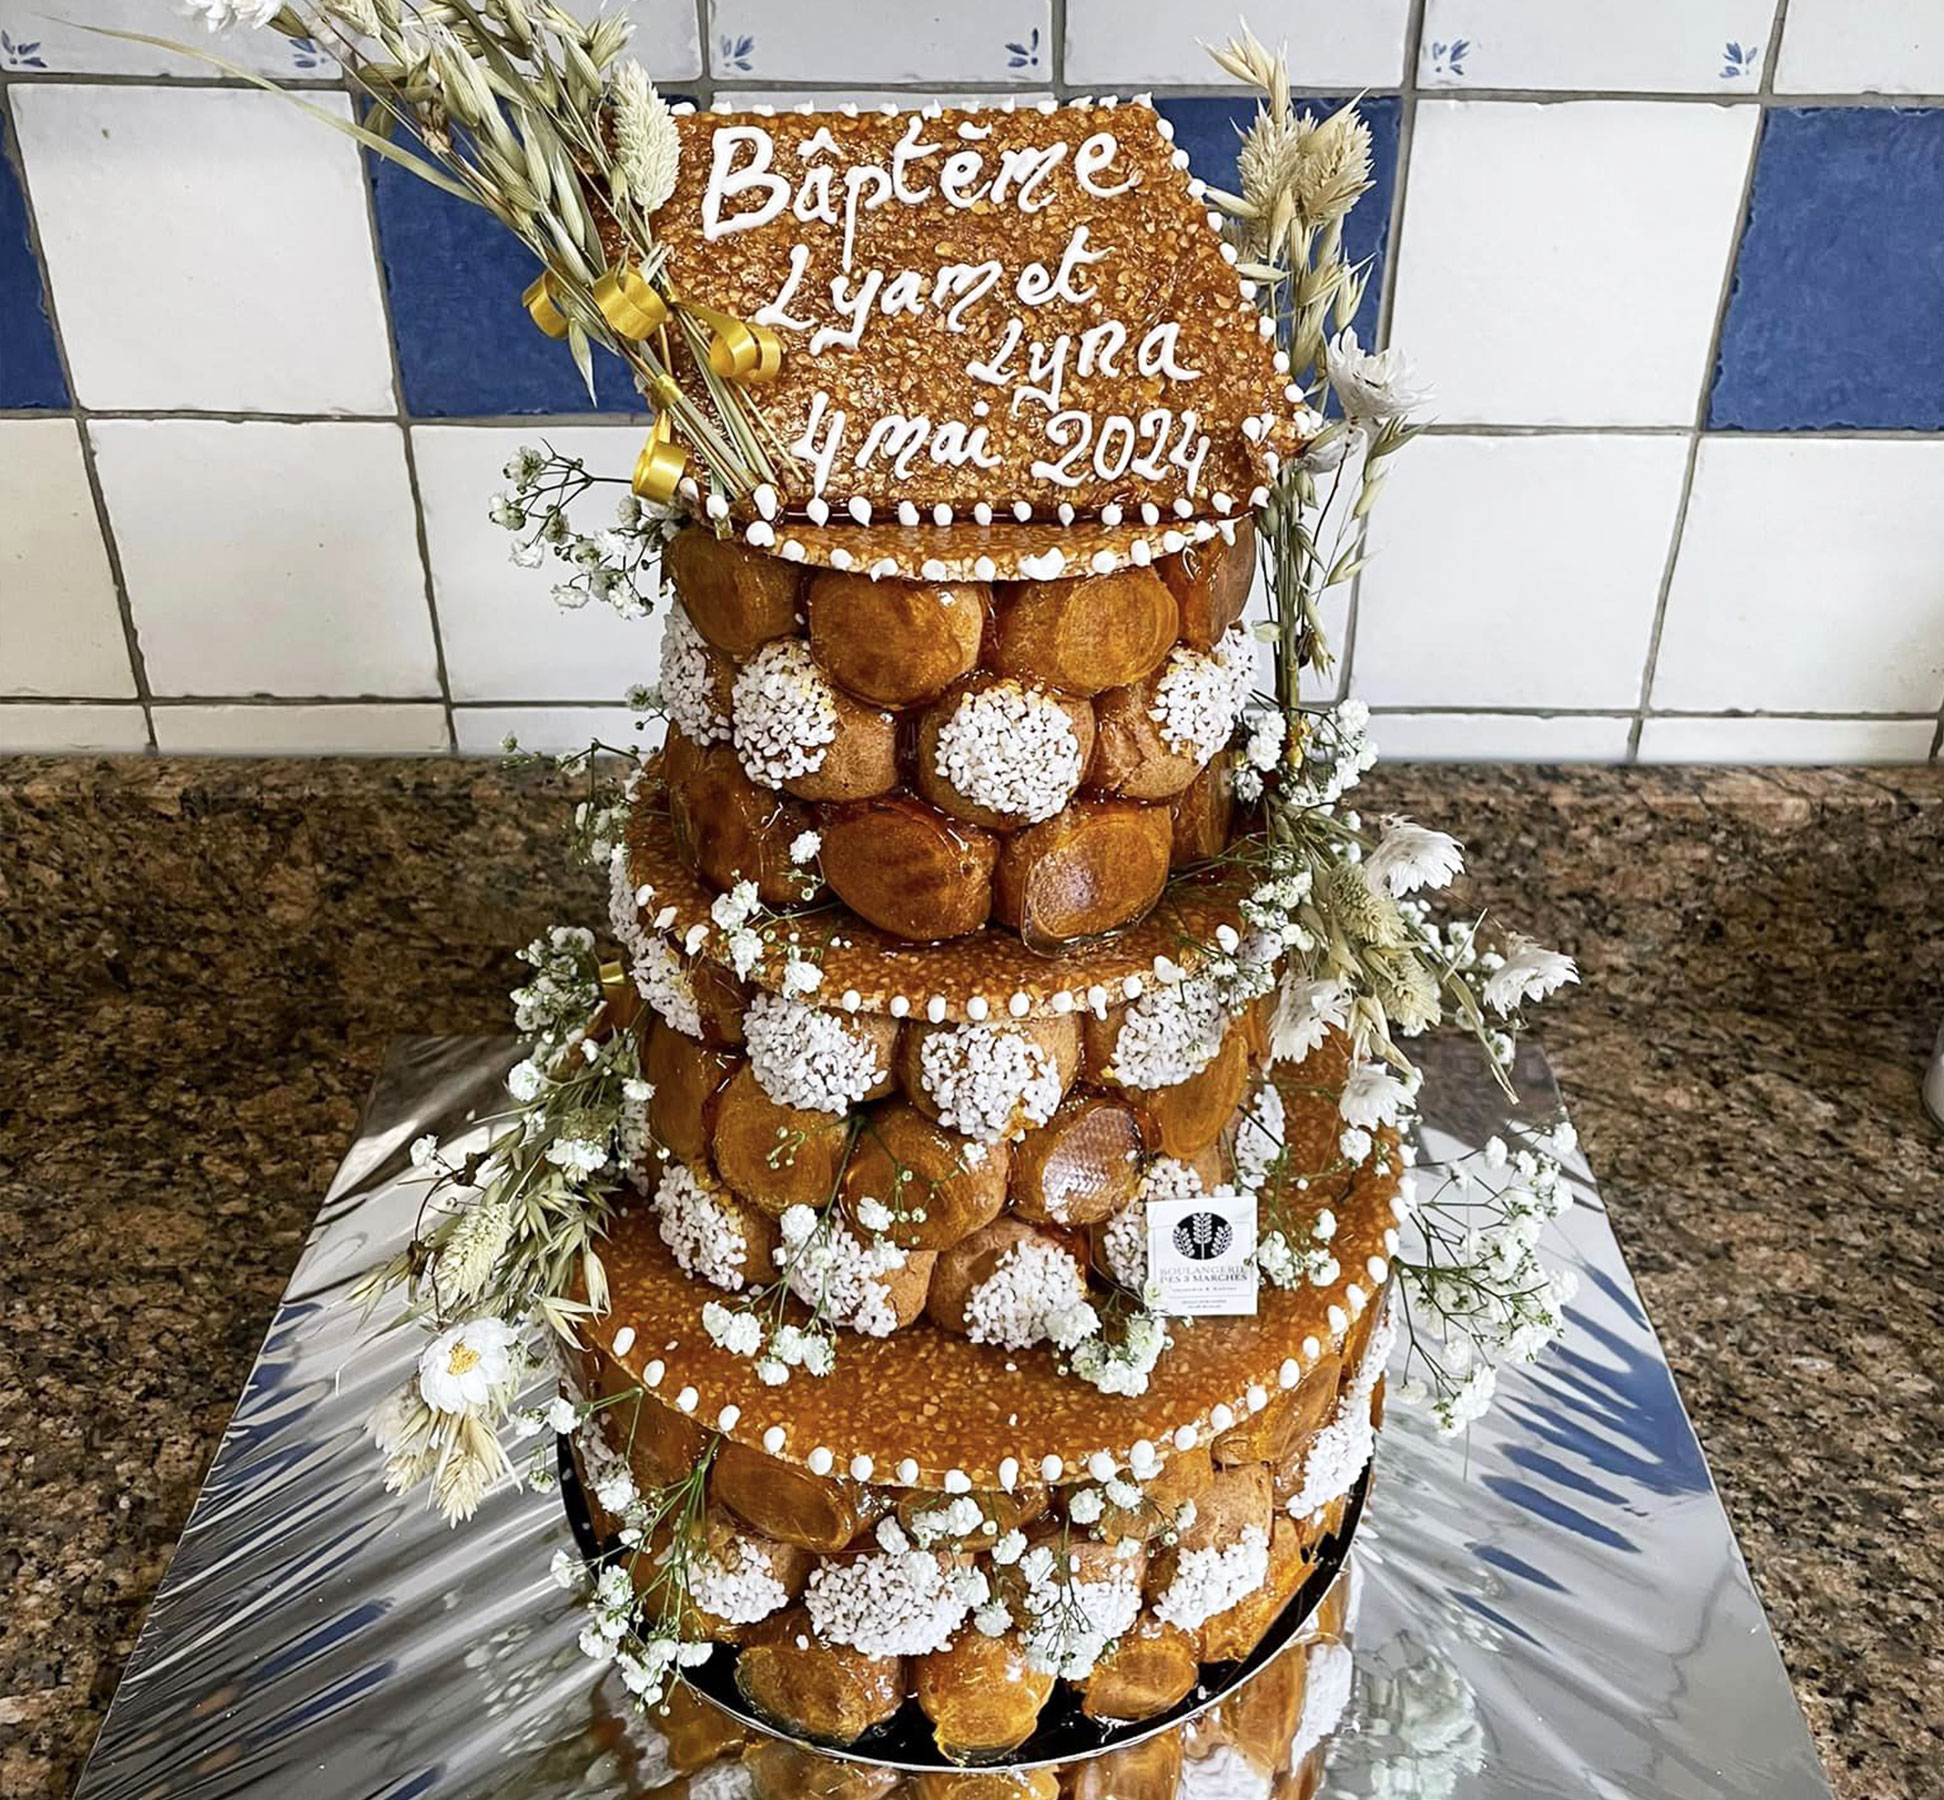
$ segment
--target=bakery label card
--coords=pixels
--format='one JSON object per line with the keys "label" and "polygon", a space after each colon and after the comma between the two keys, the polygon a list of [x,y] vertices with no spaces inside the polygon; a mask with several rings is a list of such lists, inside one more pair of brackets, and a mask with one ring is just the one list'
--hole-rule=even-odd
{"label": "bakery label card", "polygon": [[1255,1260],[1257,1241],[1257,1206],[1254,1194],[1220,1194],[1148,1202],[1148,1298],[1153,1311],[1180,1316],[1254,1315],[1257,1311],[1258,1275]]}

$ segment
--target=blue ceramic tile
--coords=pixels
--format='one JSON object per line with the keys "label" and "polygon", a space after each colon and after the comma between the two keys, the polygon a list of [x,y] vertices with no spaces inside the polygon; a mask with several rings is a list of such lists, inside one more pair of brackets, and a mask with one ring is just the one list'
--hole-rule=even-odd
{"label": "blue ceramic tile", "polygon": [[42,275],[30,241],[23,198],[4,137],[4,122],[0,122],[0,409],[65,409],[70,403],[45,305]]}
{"label": "blue ceramic tile", "polygon": [[616,357],[596,349],[594,362],[599,408],[592,406],[565,342],[547,338],[534,326],[519,298],[538,270],[534,257],[489,214],[438,190],[390,162],[372,158],[372,177],[383,270],[390,301],[406,410],[416,417],[639,410],[628,371]]}
{"label": "blue ceramic tile", "polygon": [[[1367,346],[1375,342],[1396,168],[1400,110],[1397,96],[1365,96],[1359,107],[1372,133],[1373,188],[1358,201],[1345,226],[1345,244],[1352,259],[1372,258],[1373,263],[1362,306],[1354,322],[1361,341]],[[1245,130],[1256,112],[1254,102],[1241,97],[1158,98],[1157,109],[1175,125],[1177,145],[1189,154],[1191,171],[1212,185],[1233,192],[1238,186],[1236,162],[1240,131]],[[1342,97],[1306,100],[1299,96],[1295,104],[1322,115],[1344,104]]]}
{"label": "blue ceramic tile", "polygon": [[1759,430],[1944,427],[1944,111],[1877,108],[1773,109],[1766,120],[1710,405],[1710,426]]}

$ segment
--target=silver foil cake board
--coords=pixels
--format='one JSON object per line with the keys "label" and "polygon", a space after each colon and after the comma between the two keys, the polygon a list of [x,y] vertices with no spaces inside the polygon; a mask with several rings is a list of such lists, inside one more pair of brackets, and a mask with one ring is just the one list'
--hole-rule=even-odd
{"label": "silver foil cake board", "polygon": [[[557,1493],[505,1489],[467,1526],[448,1530],[417,1496],[385,1494],[364,1421],[414,1363],[415,1332],[376,1334],[346,1297],[359,1278],[406,1242],[421,1201],[406,1151],[426,1131],[452,1142],[501,1104],[510,1042],[419,1038],[396,1045],[302,1254],[76,1790],[78,1800],[452,1796],[629,1796],[657,1779],[615,1748],[630,1731],[628,1695],[578,1651],[579,1605],[550,1580],[549,1561],[574,1541]],[[1578,1169],[1577,1204],[1554,1226],[1550,1249],[1582,1275],[1567,1334],[1534,1368],[1508,1371],[1493,1410],[1461,1439],[1440,1439],[1416,1409],[1394,1403],[1380,1439],[1377,1485],[1354,1552],[1359,1582],[1354,1683],[1320,1790],[1326,1800],[1405,1794],[1472,1800],[1591,1795],[1613,1800],[1828,1800],[1829,1790],[1692,1428],[1592,1184]],[[1427,1159],[1481,1144],[1512,1115],[1465,1043],[1427,1053]],[[1528,1048],[1517,1073],[1525,1117],[1545,1118],[1558,1102],[1544,1058]]]}

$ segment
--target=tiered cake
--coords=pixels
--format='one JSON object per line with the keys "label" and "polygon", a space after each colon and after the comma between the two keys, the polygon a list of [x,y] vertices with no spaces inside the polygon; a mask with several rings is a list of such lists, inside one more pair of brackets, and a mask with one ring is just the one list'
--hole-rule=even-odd
{"label": "tiered cake", "polygon": [[[670,283],[783,338],[761,408],[799,470],[740,501],[713,494],[670,533],[661,687],[668,737],[639,778],[613,870],[613,918],[641,1003],[615,1002],[610,1023],[639,1035],[642,1153],[602,1251],[607,1305],[584,1324],[583,1402],[600,1402],[575,1442],[599,1529],[622,1529],[600,1496],[679,1495],[619,1558],[651,1609],[678,1595],[684,1641],[733,1647],[735,1689],[756,1713],[808,1741],[856,1747],[903,1712],[954,1762],[1006,1757],[1055,1714],[1124,1723],[1164,1715],[1253,1651],[1304,1586],[1369,1460],[1391,1334],[1384,1321],[1401,1207],[1394,1134],[1354,1167],[1340,1149],[1348,1041],[1325,1027],[1307,1058],[1270,1067],[1280,943],[1250,910],[1266,857],[1260,813],[1236,799],[1233,743],[1260,678],[1244,618],[1258,559],[1251,510],[1313,422],[1158,116],[1147,106],[683,120],[680,180],[656,222]],[[1162,1207],[1186,1263],[1237,1264],[1241,1292],[1210,1311],[1149,1267]]]}
{"label": "tiered cake", "polygon": [[[575,827],[608,879],[616,965],[580,925],[530,943],[514,1015],[529,1047],[484,1147],[412,1144],[430,1188],[409,1245],[365,1283],[427,1329],[417,1366],[371,1419],[387,1485],[467,1518],[513,1473],[507,1426],[564,1439],[592,1566],[557,1559],[588,1605],[581,1647],[661,1722],[671,1767],[714,1793],[713,1768],[760,1794],[884,1800],[914,1767],[916,1800],[1311,1790],[1324,1715],[1301,1698],[1320,1655],[1341,1698],[1343,1589],[1328,1586],[1360,1511],[1398,1328],[1400,1385],[1454,1432],[1489,1403],[1499,1362],[1537,1357],[1571,1293],[1537,1258],[1541,1226],[1568,1204],[1561,1131],[1512,1126],[1457,1165],[1413,1172],[1414,1037],[1454,1017],[1508,1070],[1522,1007],[1576,977],[1569,958],[1429,905],[1463,868],[1457,839],[1402,818],[1367,823],[1342,802],[1372,758],[1361,708],[1309,700],[1326,613],[1362,565],[1364,526],[1418,401],[1399,356],[1357,344],[1367,270],[1344,251],[1343,218],[1371,182],[1371,137],[1352,104],[1318,119],[1293,103],[1288,69],[1246,33],[1213,54],[1261,100],[1236,155],[1236,194],[1204,188],[1150,103],[752,111],[672,109],[626,51],[627,17],[512,1],[271,0],[238,9],[338,62],[370,107],[353,135],[505,225],[539,264],[520,303],[594,389],[595,350],[625,366],[654,422],[625,482],[549,445],[521,449],[491,510],[523,567],[555,566],[556,598],[662,624],[655,750],[561,758],[588,782]],[[562,1390],[531,1405],[541,1343]],[[584,510],[610,481],[622,504],[590,527]],[[543,1485],[564,1466],[550,1441],[528,1470]]]}

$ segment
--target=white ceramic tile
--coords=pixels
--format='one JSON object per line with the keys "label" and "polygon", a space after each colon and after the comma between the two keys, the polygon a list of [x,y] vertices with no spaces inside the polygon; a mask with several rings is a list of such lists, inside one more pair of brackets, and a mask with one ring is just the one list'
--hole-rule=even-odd
{"label": "white ceramic tile", "polygon": [[1791,0],[1776,73],[1776,89],[1792,93],[1944,93],[1944,11],[1932,0]]}
{"label": "white ceramic tile", "polygon": [[[288,39],[275,30],[238,28],[212,33],[158,0],[85,0],[86,24],[49,15],[63,11],[78,17],[84,6],[58,7],[45,0],[0,0],[0,74],[29,77],[40,72],[95,73],[222,80],[226,72],[194,55],[102,35],[106,31],[128,32],[170,41],[260,74],[310,81],[335,79],[336,67],[312,42]],[[629,13],[636,25],[629,51],[657,78],[692,78],[701,72],[698,24],[693,6],[658,0],[633,0],[617,7],[609,0],[605,10]],[[588,19],[603,9],[603,0],[567,0],[567,11]]]}
{"label": "white ceramic tile", "polygon": [[[395,403],[358,152],[349,142],[279,97],[250,90],[39,84],[13,90],[22,152],[79,401],[93,409],[314,412],[390,410]],[[348,118],[345,97],[321,92],[311,99]]]}
{"label": "white ceramic tile", "polygon": [[1397,712],[1375,714],[1369,732],[1382,762],[1442,761],[1617,762],[1626,756],[1632,718],[1620,714],[1615,716]]}
{"label": "white ceramic tile", "polygon": [[[1067,0],[1065,76],[1069,83],[1109,87],[1225,84],[1228,79],[1200,46],[1228,38],[1240,18],[1235,8],[1187,6],[1168,0]],[[1242,10],[1259,40],[1271,48],[1286,47],[1297,88],[1396,87],[1402,78],[1409,0],[1260,0]]]}
{"label": "white ceramic tile", "polygon": [[611,747],[652,746],[660,741],[661,721],[649,720],[647,729],[636,731],[643,718],[621,707],[459,708],[453,715],[460,754],[497,756],[504,753],[504,740],[514,734],[521,749],[550,754],[584,751],[594,740]]}
{"label": "white ceramic tile", "polygon": [[1759,85],[1775,0],[1572,0],[1428,0],[1421,34],[1418,79],[1423,86],[1616,92],[1754,92]]}
{"label": "white ceramic tile", "polygon": [[837,82],[867,85],[921,81],[1046,83],[1052,72],[1050,0],[988,0],[980,6],[949,5],[943,0],[916,0],[864,10],[853,0],[710,0],[709,59],[714,80],[725,82]]}
{"label": "white ceramic tile", "polygon": [[1432,411],[1445,422],[1627,426],[1689,424],[1696,411],[1759,109],[1675,102],[1598,101],[1548,104],[1436,101],[1419,104],[1411,156],[1392,337],[1437,389]]}
{"label": "white ceramic tile", "polygon": [[697,8],[680,0],[626,0],[618,6],[611,0],[568,0],[568,9],[580,18],[591,19],[602,11],[627,13],[635,24],[628,51],[658,80],[682,80],[696,78],[703,69]]}
{"label": "white ceramic tile", "polygon": [[157,706],[153,715],[158,750],[167,753],[261,754],[402,754],[447,751],[449,742],[443,706],[435,704]]}
{"label": "white ceramic tile", "polygon": [[1937,722],[1933,720],[1837,720],[1775,717],[1735,718],[1651,717],[1644,721],[1639,748],[1640,761],[1665,763],[1842,765],[1922,763],[1928,760]]}
{"label": "white ceramic tile", "polygon": [[59,5],[58,0],[0,0],[0,30],[7,38],[0,46],[0,72],[10,77],[30,77],[39,73],[102,73],[210,80],[224,78],[225,71],[195,56],[102,34],[109,31],[134,33],[177,43],[249,70],[279,78],[328,79],[337,73],[312,46],[300,45],[274,31],[239,28],[211,33],[178,8],[150,0],[83,0],[82,4]]}
{"label": "white ceramic tile", "polygon": [[132,696],[136,692],[113,582],[84,468],[77,426],[68,419],[0,421],[0,591],[0,693],[64,696]]}
{"label": "white ceramic tile", "polygon": [[[639,425],[535,430],[525,428],[419,427],[414,430],[415,454],[450,690],[456,701],[619,701],[631,685],[657,681],[661,619],[626,621],[607,608],[592,605],[569,611],[554,603],[550,591],[568,573],[552,562],[537,571],[515,567],[509,559],[514,538],[486,518],[488,499],[504,487],[503,465],[521,444],[544,441],[562,453],[582,458],[591,472],[625,480],[643,439]],[[595,490],[571,514],[591,531],[609,523],[624,486]]]}
{"label": "white ceramic tile", "polygon": [[1670,595],[1651,699],[1655,707],[1687,711],[1930,712],[1944,700],[1944,510],[1936,502],[1944,476],[1944,442],[1716,437],[1703,440]]}
{"label": "white ceramic tile", "polygon": [[1422,438],[1397,458],[1371,527],[1371,559],[1362,579],[1351,689],[1373,705],[1424,707],[1627,709],[1635,706],[1686,460],[1687,445],[1678,437],[1623,435]]}
{"label": "white ceramic tile", "polygon": [[152,691],[161,695],[428,696],[438,693],[435,657],[400,431],[385,424],[95,420],[89,427]]}
{"label": "white ceramic tile", "polygon": [[139,705],[21,703],[0,705],[0,753],[19,753],[91,751],[120,753],[145,751],[148,746],[147,726]]}

